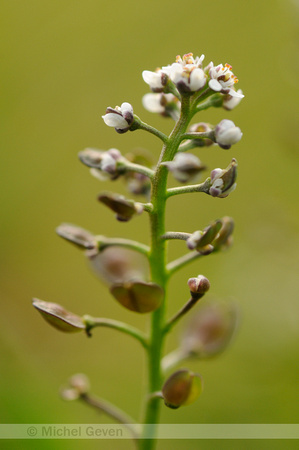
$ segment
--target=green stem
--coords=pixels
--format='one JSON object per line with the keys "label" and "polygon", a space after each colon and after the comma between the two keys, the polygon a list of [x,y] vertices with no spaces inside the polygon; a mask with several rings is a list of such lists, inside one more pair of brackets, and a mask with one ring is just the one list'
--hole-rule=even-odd
{"label": "green stem", "polygon": [[191,235],[190,233],[182,232],[166,232],[165,234],[161,236],[162,239],[169,240],[182,240],[186,241]]}
{"label": "green stem", "polygon": [[133,240],[122,238],[108,238],[104,236],[96,236],[96,238],[98,242],[98,247],[99,251],[103,250],[107,247],[115,246],[128,248],[136,251],[148,257],[149,255],[150,250],[149,246],[146,245]]}
{"label": "green stem", "polygon": [[209,194],[209,190],[211,186],[211,182],[209,177],[203,183],[194,185],[182,186],[173,188],[169,188],[167,191],[167,198],[176,195],[188,193],[201,192],[208,194]]}
{"label": "green stem", "polygon": [[81,394],[80,399],[87,404],[104,413],[108,415],[118,422],[122,424],[128,428],[132,434],[133,438],[136,440],[138,439],[139,435],[134,419],[133,419],[123,411],[118,408],[114,405],[107,401],[96,397],[86,393],[87,394]]}
{"label": "green stem", "polygon": [[134,126],[131,127],[132,132],[133,131],[137,129],[143,130],[148,132],[154,135],[163,141],[163,143],[167,143],[168,139],[168,138],[166,135],[155,128],[151,126],[146,123],[141,121],[141,120],[138,116],[134,115]]}
{"label": "green stem", "polygon": [[154,175],[154,171],[151,169],[145,166],[140,165],[135,163],[133,163],[127,160],[123,161],[119,161],[117,165],[117,167],[124,169],[127,172],[134,172],[142,174],[146,176],[151,179],[152,179]]}
{"label": "green stem", "polygon": [[167,270],[170,278],[170,276],[171,276],[178,270],[186,265],[204,255],[196,251],[195,251],[191,253],[188,253],[177,259],[171,262],[167,265]]}
{"label": "green stem", "polygon": [[151,201],[153,208],[150,214],[151,236],[151,250],[149,259],[151,271],[152,281],[160,285],[165,290],[165,297],[160,308],[152,313],[151,330],[148,351],[148,370],[149,376],[145,407],[143,436],[152,436],[151,440],[145,438],[140,441],[140,450],[152,450],[155,445],[155,440],[156,426],[159,417],[160,403],[160,399],[152,394],[160,390],[162,383],[161,362],[165,333],[163,332],[165,324],[166,298],[168,275],[166,267],[166,241],[160,237],[165,234],[165,212],[167,196],[167,181],[168,169],[160,163],[173,160],[180,144],[181,136],[186,130],[189,122],[190,100],[188,97],[183,97],[182,102],[181,116],[169,137],[164,144],[152,183],[152,192]]}
{"label": "green stem", "polygon": [[192,139],[196,140],[203,139],[209,139],[214,141],[215,143],[215,136],[214,131],[209,131],[207,132],[192,132],[186,133],[181,136],[181,140]]}
{"label": "green stem", "polygon": [[187,303],[167,322],[164,328],[164,332],[166,335],[177,322],[179,320],[191,309],[204,294],[199,295],[199,294],[191,297]]}
{"label": "green stem", "polygon": [[130,325],[123,322],[107,318],[94,318],[88,315],[83,316],[83,320],[86,325],[86,331],[89,336],[91,336],[90,332],[93,328],[98,327],[106,327],[110,328],[115,329],[133,337],[139,341],[146,350],[148,348],[147,337],[141,331],[134,327]]}
{"label": "green stem", "polygon": [[161,363],[163,372],[170,371],[168,370],[172,369],[182,362],[188,358],[188,355],[183,348],[179,347],[178,348],[168,354],[164,356]]}

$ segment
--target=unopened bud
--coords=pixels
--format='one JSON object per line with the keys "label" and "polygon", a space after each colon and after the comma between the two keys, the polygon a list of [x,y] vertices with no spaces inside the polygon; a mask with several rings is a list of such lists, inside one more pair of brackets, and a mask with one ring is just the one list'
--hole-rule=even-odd
{"label": "unopened bud", "polygon": [[179,407],[184,405],[188,405],[192,403],[198,398],[201,393],[203,388],[203,384],[201,376],[186,369],[182,369],[177,371],[169,377],[162,387],[162,393],[165,405],[173,409],[177,409]]}
{"label": "unopened bud", "polygon": [[77,332],[81,331],[85,329],[85,325],[82,318],[64,309],[61,305],[54,303],[47,302],[37,299],[33,299],[33,305],[39,312],[46,321],[51,325],[57,329],[64,332]]}
{"label": "unopened bud", "polygon": [[143,209],[142,205],[132,200],[128,200],[123,196],[113,193],[106,192],[108,193],[103,193],[99,195],[98,200],[107,206],[116,213],[117,220],[125,222],[130,220],[134,215],[142,213]]}
{"label": "unopened bud", "polygon": [[236,187],[237,171],[237,161],[234,157],[231,163],[226,169],[222,169],[218,168],[213,170],[211,173],[211,186],[208,193],[214,197],[224,198],[227,197],[230,193],[234,191]]}
{"label": "unopened bud", "polygon": [[69,381],[69,383],[71,387],[76,389],[80,394],[85,394],[89,391],[90,387],[90,383],[88,377],[84,374],[79,373],[81,374],[76,374],[71,377]]}
{"label": "unopened bud", "polygon": [[228,149],[234,144],[240,141],[242,137],[243,133],[241,132],[240,128],[235,126],[234,122],[230,120],[224,119],[215,127],[215,138],[216,142],[220,147],[224,149]]}
{"label": "unopened bud", "polygon": [[187,283],[192,297],[202,297],[210,288],[210,283],[209,281],[206,277],[202,275],[198,275],[197,277],[191,278],[189,279]]}
{"label": "unopened bud", "polygon": [[155,310],[160,306],[164,296],[164,291],[159,285],[152,283],[148,283],[140,281],[132,282],[125,283],[113,285],[110,289],[111,293],[114,297],[121,305],[130,310],[135,312],[144,313],[151,312]]}
{"label": "unopened bud", "polygon": [[177,153],[173,161],[168,161],[161,164],[166,166],[172,173],[175,179],[182,183],[189,182],[197,179],[201,172],[207,168],[195,155],[188,153]]}
{"label": "unopened bud", "polygon": [[114,129],[119,133],[124,133],[128,131],[131,127],[134,121],[133,106],[126,102],[122,103],[121,107],[117,106],[115,108],[107,107],[106,114],[102,117],[106,125],[116,128]]}
{"label": "unopened bud", "polygon": [[89,380],[85,374],[74,374],[68,381],[68,385],[62,388],[61,387],[60,393],[61,397],[65,400],[70,401],[78,399],[81,396],[87,394],[90,388],[90,385]]}
{"label": "unopened bud", "polygon": [[192,234],[186,241],[187,247],[191,250],[198,250],[201,254],[203,250],[208,250],[210,246],[212,251],[214,247],[209,245],[213,242],[221,228],[222,224],[220,220],[216,220],[207,227],[202,231],[197,231]]}
{"label": "unopened bud", "polygon": [[103,181],[109,179],[114,180],[118,178],[123,172],[122,168],[117,165],[118,161],[125,161],[118,149],[112,148],[107,151],[103,151],[91,148],[87,148],[79,153],[79,158],[82,163],[91,168],[91,174],[96,177]]}

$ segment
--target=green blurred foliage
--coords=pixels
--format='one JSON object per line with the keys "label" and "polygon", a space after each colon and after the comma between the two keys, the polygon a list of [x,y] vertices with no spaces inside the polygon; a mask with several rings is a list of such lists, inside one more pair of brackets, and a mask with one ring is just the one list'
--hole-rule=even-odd
{"label": "green blurred foliage", "polygon": [[[206,62],[231,63],[246,97],[234,111],[215,110],[202,113],[200,120],[216,123],[225,117],[234,120],[244,133],[242,141],[227,152],[216,147],[201,150],[200,157],[211,168],[227,166],[233,156],[239,163],[238,189],[225,200],[195,194],[170,199],[167,215],[168,228],[191,232],[226,214],[236,220],[235,243],[230,252],[201,259],[176,275],[171,286],[169,311],[172,315],[188,297],[186,279],[203,272],[211,282],[211,297],[235,298],[241,310],[241,324],[236,340],[226,353],[210,361],[190,363],[190,368],[201,373],[205,381],[204,394],[194,405],[174,411],[163,407],[161,421],[167,423],[294,423],[298,422],[298,278],[298,204],[296,191],[298,126],[298,30],[299,6],[297,1],[272,0],[189,2],[185,5],[178,1],[113,2],[12,0],[2,2],[1,51],[3,64],[1,126],[2,168],[0,196],[2,205],[0,274],[1,324],[0,411],[2,423],[109,423],[110,419],[97,414],[84,405],[62,402],[57,394],[59,386],[73,373],[84,372],[89,375],[94,391],[138,417],[144,376],[144,357],[138,344],[110,330],[95,329],[92,340],[79,335],[65,335],[48,326],[32,308],[30,297],[60,303],[75,313],[122,319],[142,328],[147,328],[147,318],[122,309],[90,271],[82,254],[56,236],[53,229],[62,222],[75,223],[98,234],[129,237],[149,242],[146,214],[128,223],[116,223],[111,213],[95,201],[100,190],[126,191],[121,181],[100,184],[77,159],[77,152],[88,146],[104,149],[115,147],[125,153],[136,147],[148,148],[158,157],[160,146],[155,137],[139,132],[119,135],[104,125],[100,117],[107,108],[128,100],[141,118],[166,132],[170,131],[172,122],[143,110],[140,97],[149,90],[141,78],[141,71],[170,63],[178,53],[206,54]],[[190,441],[187,449],[236,448],[286,449],[286,442]],[[67,441],[67,449],[106,449],[108,442],[84,441]],[[37,441],[7,442],[1,449],[41,448]],[[174,258],[186,251],[183,243],[170,244],[169,258]],[[43,448],[66,449],[64,441],[43,441]],[[109,449],[132,449],[129,442],[109,441]],[[183,442],[160,442],[158,449],[180,449]],[[176,346],[179,326],[167,343],[170,350]]]}

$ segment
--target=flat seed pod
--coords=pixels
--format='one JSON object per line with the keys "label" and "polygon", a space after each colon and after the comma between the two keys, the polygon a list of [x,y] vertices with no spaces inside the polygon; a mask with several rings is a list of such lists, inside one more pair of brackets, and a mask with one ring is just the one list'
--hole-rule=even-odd
{"label": "flat seed pod", "polygon": [[181,369],[172,374],[165,382],[162,388],[162,394],[164,399],[165,405],[173,409],[176,409],[181,406],[190,404],[194,402],[202,392],[202,380],[201,376],[190,371],[186,369]]}
{"label": "flat seed pod", "polygon": [[151,312],[157,309],[160,305],[162,301],[164,293],[162,288],[156,284],[152,283],[147,283],[139,281],[140,282],[130,282],[123,284],[117,284],[112,286],[110,290],[115,299],[122,305],[126,308],[130,310],[135,312],[144,313]]}
{"label": "flat seed pod", "polygon": [[37,299],[33,299],[33,305],[39,312],[46,321],[51,325],[57,329],[64,332],[77,332],[85,330],[85,325],[80,317],[66,310],[60,305],[55,303],[47,302]]}
{"label": "flat seed pod", "polygon": [[89,250],[93,249],[97,247],[97,242],[95,238],[91,233],[84,229],[75,225],[64,223],[56,228],[56,233],[61,237],[65,239],[79,247],[84,249]]}

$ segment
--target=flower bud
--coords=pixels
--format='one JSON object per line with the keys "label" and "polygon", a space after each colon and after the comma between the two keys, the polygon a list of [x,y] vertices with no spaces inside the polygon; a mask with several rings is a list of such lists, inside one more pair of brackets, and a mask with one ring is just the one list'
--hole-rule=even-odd
{"label": "flower bud", "polygon": [[112,148],[107,151],[103,151],[90,148],[87,148],[79,153],[79,158],[82,163],[91,168],[91,174],[98,178],[102,181],[109,179],[114,180],[118,178],[123,171],[117,164],[118,161],[123,161],[124,159],[118,149]]}
{"label": "flower bud", "polygon": [[124,133],[128,131],[132,125],[134,121],[133,107],[130,103],[124,102],[126,103],[122,103],[121,107],[117,106],[115,108],[107,107],[106,114],[102,117],[106,125],[116,128],[114,129],[119,133]]}
{"label": "flower bud", "polygon": [[222,228],[221,226],[221,228],[218,235],[214,241],[213,240],[213,244],[215,251],[216,251],[223,248],[228,248],[232,243],[232,235],[234,228],[234,222],[232,218],[227,216],[226,216],[221,219]]}
{"label": "flower bud", "polygon": [[46,321],[51,325],[57,329],[64,332],[77,332],[81,331],[85,329],[85,325],[82,318],[64,309],[61,305],[54,303],[47,302],[37,299],[33,299],[33,305],[39,312]]}
{"label": "flower bud", "polygon": [[163,299],[164,293],[163,289],[159,285],[152,283],[148,283],[140,281],[133,281],[125,283],[113,285],[110,289],[111,293],[118,302],[126,308],[130,310],[135,312],[144,313],[151,312],[157,309],[160,305]]}
{"label": "flower bud", "polygon": [[195,278],[190,278],[187,283],[192,297],[196,297],[199,296],[199,298],[203,296],[210,288],[210,283],[208,279],[204,276],[203,275],[199,275]]}
{"label": "flower bud", "polygon": [[215,169],[211,172],[211,186],[208,193],[214,197],[224,198],[227,197],[230,193],[234,191],[236,187],[237,171],[237,162],[235,158],[233,158],[231,163],[227,168],[223,170],[219,168]]}
{"label": "flower bud", "polygon": [[173,175],[175,179],[182,183],[190,182],[191,181],[197,179],[201,172],[206,169],[206,166],[202,164],[200,160],[194,155],[189,153],[177,153],[175,156],[173,161],[169,161],[161,163],[161,164],[166,166]]}
{"label": "flower bud", "polygon": [[165,405],[172,409],[176,409],[181,406],[188,405],[192,403],[198,398],[201,393],[203,388],[203,384],[202,377],[198,374],[194,373],[189,370],[185,369],[181,369],[172,374],[165,382],[162,388],[162,393]]}
{"label": "flower bud", "polygon": [[113,193],[106,192],[108,193],[103,193],[99,195],[98,200],[107,206],[116,213],[117,220],[125,222],[130,220],[133,216],[137,214],[141,214],[143,210],[142,204],[132,201],[134,200],[128,200],[123,196]]}
{"label": "flower bud", "polygon": [[95,237],[91,233],[84,229],[74,225],[70,224],[63,223],[58,227],[56,229],[56,233],[61,237],[65,239],[79,247],[84,249],[91,250],[97,248],[97,242]]}
{"label": "flower bud", "polygon": [[186,329],[181,342],[181,346],[183,351],[187,356],[191,356],[199,358],[203,358],[213,356],[223,351],[228,346],[237,327],[238,317],[237,311],[235,305],[231,303],[225,303],[217,302],[206,304],[200,307],[197,313],[193,318]]}
{"label": "flower bud", "polygon": [[235,126],[234,122],[230,121],[231,120],[223,119],[215,128],[215,138],[216,142],[220,147],[224,149],[228,149],[234,144],[241,140],[243,134],[240,129],[240,128]]}
{"label": "flower bud", "polygon": [[88,393],[90,388],[90,383],[88,377],[84,374],[74,374],[68,381],[68,385],[60,390],[60,394],[63,399],[68,401],[75,400]]}
{"label": "flower bud", "polygon": [[[207,247],[214,241],[218,233],[221,228],[222,224],[220,220],[216,220],[202,231],[196,231],[188,238],[186,242],[187,246],[190,250],[196,250],[200,252],[207,250],[211,247]],[[211,250],[213,250],[213,246],[212,248]]]}

